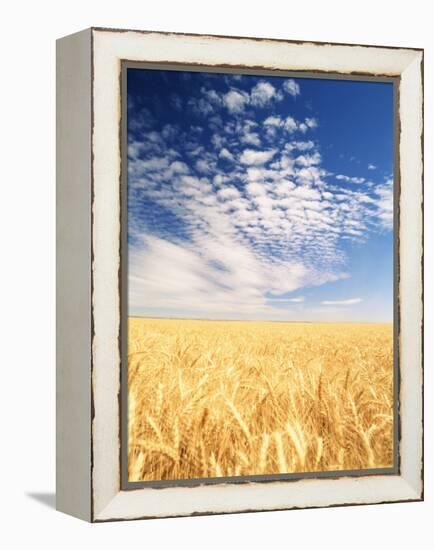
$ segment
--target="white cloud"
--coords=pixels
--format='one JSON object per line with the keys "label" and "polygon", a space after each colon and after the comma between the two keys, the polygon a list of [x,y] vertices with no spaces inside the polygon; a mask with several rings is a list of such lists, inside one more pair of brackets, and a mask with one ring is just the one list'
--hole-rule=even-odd
{"label": "white cloud", "polygon": [[254,182],[250,183],[246,185],[246,190],[250,196],[256,197],[258,196],[262,196],[266,194],[266,190],[264,185]]}
{"label": "white cloud", "polygon": [[298,156],[295,160],[296,163],[302,166],[308,166],[317,165],[321,163],[321,156],[319,152],[315,151],[313,154],[309,155],[302,155]]}
{"label": "white cloud", "polygon": [[174,172],[173,173],[183,174],[187,174],[189,173],[189,169],[187,165],[183,162],[179,161],[175,161],[170,165],[170,169]]}
{"label": "white cloud", "polygon": [[353,305],[363,302],[362,298],[351,298],[353,299],[339,300],[327,300],[321,301],[322,306],[323,305],[331,305],[344,306]]}
{"label": "white cloud", "polygon": [[290,116],[288,116],[283,123],[283,126],[287,132],[291,133],[297,131],[295,130],[299,129],[299,126],[295,120],[295,119]]}
{"label": "white cloud", "polygon": [[368,164],[368,170],[376,170],[377,166],[373,164]]}
{"label": "white cloud", "polygon": [[217,193],[217,195],[220,199],[225,200],[231,200],[240,198],[241,196],[239,192],[235,187],[230,186],[219,190]]}
{"label": "white cloud", "polygon": [[219,187],[223,185],[231,179],[227,176],[222,174],[216,174],[213,179],[213,182],[216,187]]}
{"label": "white cloud", "polygon": [[275,126],[279,126],[281,125],[281,121],[282,119],[280,117],[271,115],[273,116],[271,116],[267,117],[264,122],[265,125]]}
{"label": "white cloud", "polygon": [[233,162],[235,160],[233,154],[225,147],[221,149],[219,153],[219,157]]}
{"label": "white cloud", "polygon": [[297,131],[301,131],[302,133],[306,133],[310,129],[315,129],[318,123],[317,123],[316,119],[310,118],[305,119],[305,121],[301,123],[299,122],[290,115],[285,118],[282,118],[276,115],[271,115],[264,120],[264,125],[268,126],[271,132],[272,131],[280,127],[289,133],[293,133]]}
{"label": "white cloud", "polygon": [[293,141],[289,143],[285,144],[285,150],[290,151],[297,150],[301,151],[305,151],[313,149],[315,147],[315,143],[313,141],[309,140],[310,141]]}
{"label": "white cloud", "polygon": [[286,79],[283,84],[283,87],[286,92],[294,97],[295,97],[300,94],[300,87],[298,83],[295,80],[291,79]]}
{"label": "white cloud", "polygon": [[[215,237],[203,236],[199,238],[197,249],[150,235],[142,236],[140,245],[131,247],[129,255],[129,303],[134,305],[134,311],[143,309],[150,310],[155,308],[166,313],[172,310],[183,311],[190,315],[207,316],[229,318],[257,318],[273,316],[279,318],[281,310],[265,297],[268,293],[281,294],[294,291],[308,280],[315,284],[315,272],[297,262],[277,262],[270,264],[256,256],[234,237],[224,236]],[[301,303],[302,297],[287,300],[288,302]]]}
{"label": "white cloud", "polygon": [[276,154],[276,150],[257,151],[251,149],[247,149],[243,151],[240,157],[241,163],[248,165],[262,165],[268,162]]}
{"label": "white cloud", "polygon": [[141,160],[137,161],[137,162],[142,170],[155,171],[161,170],[166,168],[169,166],[169,162],[167,158],[153,157],[147,160]]}
{"label": "white cloud", "polygon": [[235,114],[239,114],[243,112],[245,107],[249,102],[249,95],[242,91],[233,89],[223,95],[223,103],[231,113]]}
{"label": "white cloud", "polygon": [[212,171],[213,167],[212,163],[204,159],[200,159],[196,161],[195,166],[198,171],[202,173],[208,173]]}
{"label": "white cloud", "polygon": [[314,129],[315,128],[318,126],[318,122],[317,119],[313,118],[306,118],[305,121],[304,121],[308,128]]}
{"label": "white cloud", "polygon": [[222,100],[220,96],[215,90],[202,88],[201,91],[208,101],[213,104],[218,106],[222,104]]}
{"label": "white cloud", "polygon": [[297,171],[297,179],[298,183],[305,184],[314,184],[319,185],[323,183],[321,177],[327,176],[327,172],[320,168],[316,166],[306,166],[308,167],[303,167]]}
{"label": "white cloud", "polygon": [[252,105],[262,107],[266,106],[271,100],[275,99],[279,99],[279,97],[274,86],[270,83],[266,81],[260,81],[252,88],[250,96],[251,101]]}
{"label": "white cloud", "polygon": [[360,184],[364,183],[366,181],[365,178],[361,177],[351,177],[346,175],[340,174],[336,175],[336,177],[337,180],[344,181],[349,183]]}
{"label": "white cloud", "polygon": [[316,200],[321,198],[321,195],[319,191],[315,189],[305,186],[298,186],[292,191],[291,196],[303,199],[310,200]]}
{"label": "white cloud", "polygon": [[303,296],[299,296],[297,297],[292,298],[278,297],[274,297],[268,298],[270,301],[275,302],[281,302],[298,303],[302,303],[305,301],[305,297]]}
{"label": "white cloud", "polygon": [[212,135],[211,140],[212,145],[217,149],[220,149],[225,145],[226,141],[227,141],[225,136],[216,133]]}
{"label": "white cloud", "polygon": [[261,141],[258,133],[257,132],[253,132],[249,130],[247,130],[241,135],[240,140],[241,142],[250,145],[256,146],[260,146],[261,145]]}
{"label": "white cloud", "polygon": [[379,198],[375,202],[377,209],[377,216],[379,220],[382,227],[387,230],[391,230],[393,227],[393,180],[389,178],[386,183],[375,188],[375,195]]}

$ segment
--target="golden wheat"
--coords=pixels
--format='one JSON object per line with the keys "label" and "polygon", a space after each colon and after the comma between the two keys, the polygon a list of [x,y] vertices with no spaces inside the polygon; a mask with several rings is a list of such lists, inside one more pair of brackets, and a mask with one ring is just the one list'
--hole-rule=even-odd
{"label": "golden wheat", "polygon": [[128,477],[130,481],[165,480],[389,467],[393,465],[393,349],[392,324],[349,324],[176,320],[129,318],[128,388]]}

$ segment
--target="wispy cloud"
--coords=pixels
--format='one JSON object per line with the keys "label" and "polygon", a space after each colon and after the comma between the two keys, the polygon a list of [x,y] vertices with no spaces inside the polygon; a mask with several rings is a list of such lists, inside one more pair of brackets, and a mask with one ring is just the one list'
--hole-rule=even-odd
{"label": "wispy cloud", "polygon": [[338,278],[340,275],[319,273],[297,262],[282,261],[270,263],[235,239],[227,235],[222,236],[200,235],[195,244],[187,245],[148,235],[142,235],[136,245],[130,247],[129,258],[129,299],[136,309],[145,308],[159,308],[163,310],[179,310],[200,314],[211,313],[216,317],[247,317],[252,316],[260,317],[272,314],[279,317],[279,311],[274,308],[273,303],[299,304],[304,301],[304,297],[282,298],[278,296],[266,297],[269,293],[289,293],[305,285],[315,285]]}
{"label": "wispy cloud", "polygon": [[276,302],[280,302],[297,303],[302,303],[305,301],[305,297],[303,296],[299,296],[297,297],[292,298],[280,297],[274,297],[268,298],[268,300]]}
{"label": "wispy cloud", "polygon": [[346,175],[340,174],[336,175],[336,177],[337,180],[344,181],[349,183],[360,184],[364,183],[366,181],[365,178],[361,177],[351,177]]}
{"label": "wispy cloud", "polygon": [[374,191],[376,198],[375,204],[377,209],[377,215],[382,227],[386,230],[391,230],[393,227],[393,180],[390,178],[383,184],[376,187]]}
{"label": "wispy cloud", "polygon": [[362,298],[350,298],[352,299],[340,300],[325,300],[321,301],[322,306],[323,305],[340,306],[348,306],[358,304],[362,302]]}
{"label": "wispy cloud", "polygon": [[298,83],[295,80],[291,79],[286,79],[284,82],[283,87],[286,92],[294,97],[298,96],[300,93],[300,87]]}

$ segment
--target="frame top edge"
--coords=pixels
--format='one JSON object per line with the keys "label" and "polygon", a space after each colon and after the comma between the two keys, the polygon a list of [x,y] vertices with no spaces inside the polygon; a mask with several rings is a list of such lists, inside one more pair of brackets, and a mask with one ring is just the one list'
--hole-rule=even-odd
{"label": "frame top edge", "polygon": [[367,44],[340,42],[307,40],[248,36],[234,35],[225,35],[215,34],[168,31],[164,31],[144,29],[132,29],[93,26],[83,30],[90,30],[94,33],[111,33],[115,34],[124,33],[153,34],[163,36],[171,36],[201,38],[221,39],[236,40],[246,40],[254,42],[270,42],[283,43],[295,45],[305,45],[309,44],[319,46],[332,46],[357,47],[375,49],[395,50],[408,52],[421,53],[424,57],[424,48],[420,47],[409,47],[374,44]]}

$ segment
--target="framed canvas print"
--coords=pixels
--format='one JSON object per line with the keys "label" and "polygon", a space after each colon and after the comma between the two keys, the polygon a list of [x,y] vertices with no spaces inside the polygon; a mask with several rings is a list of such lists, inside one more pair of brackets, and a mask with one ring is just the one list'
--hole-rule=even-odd
{"label": "framed canvas print", "polygon": [[93,522],[423,500],[423,272],[423,51],[418,49],[128,31],[94,28],[60,39],[57,46],[57,505],[59,510]]}

